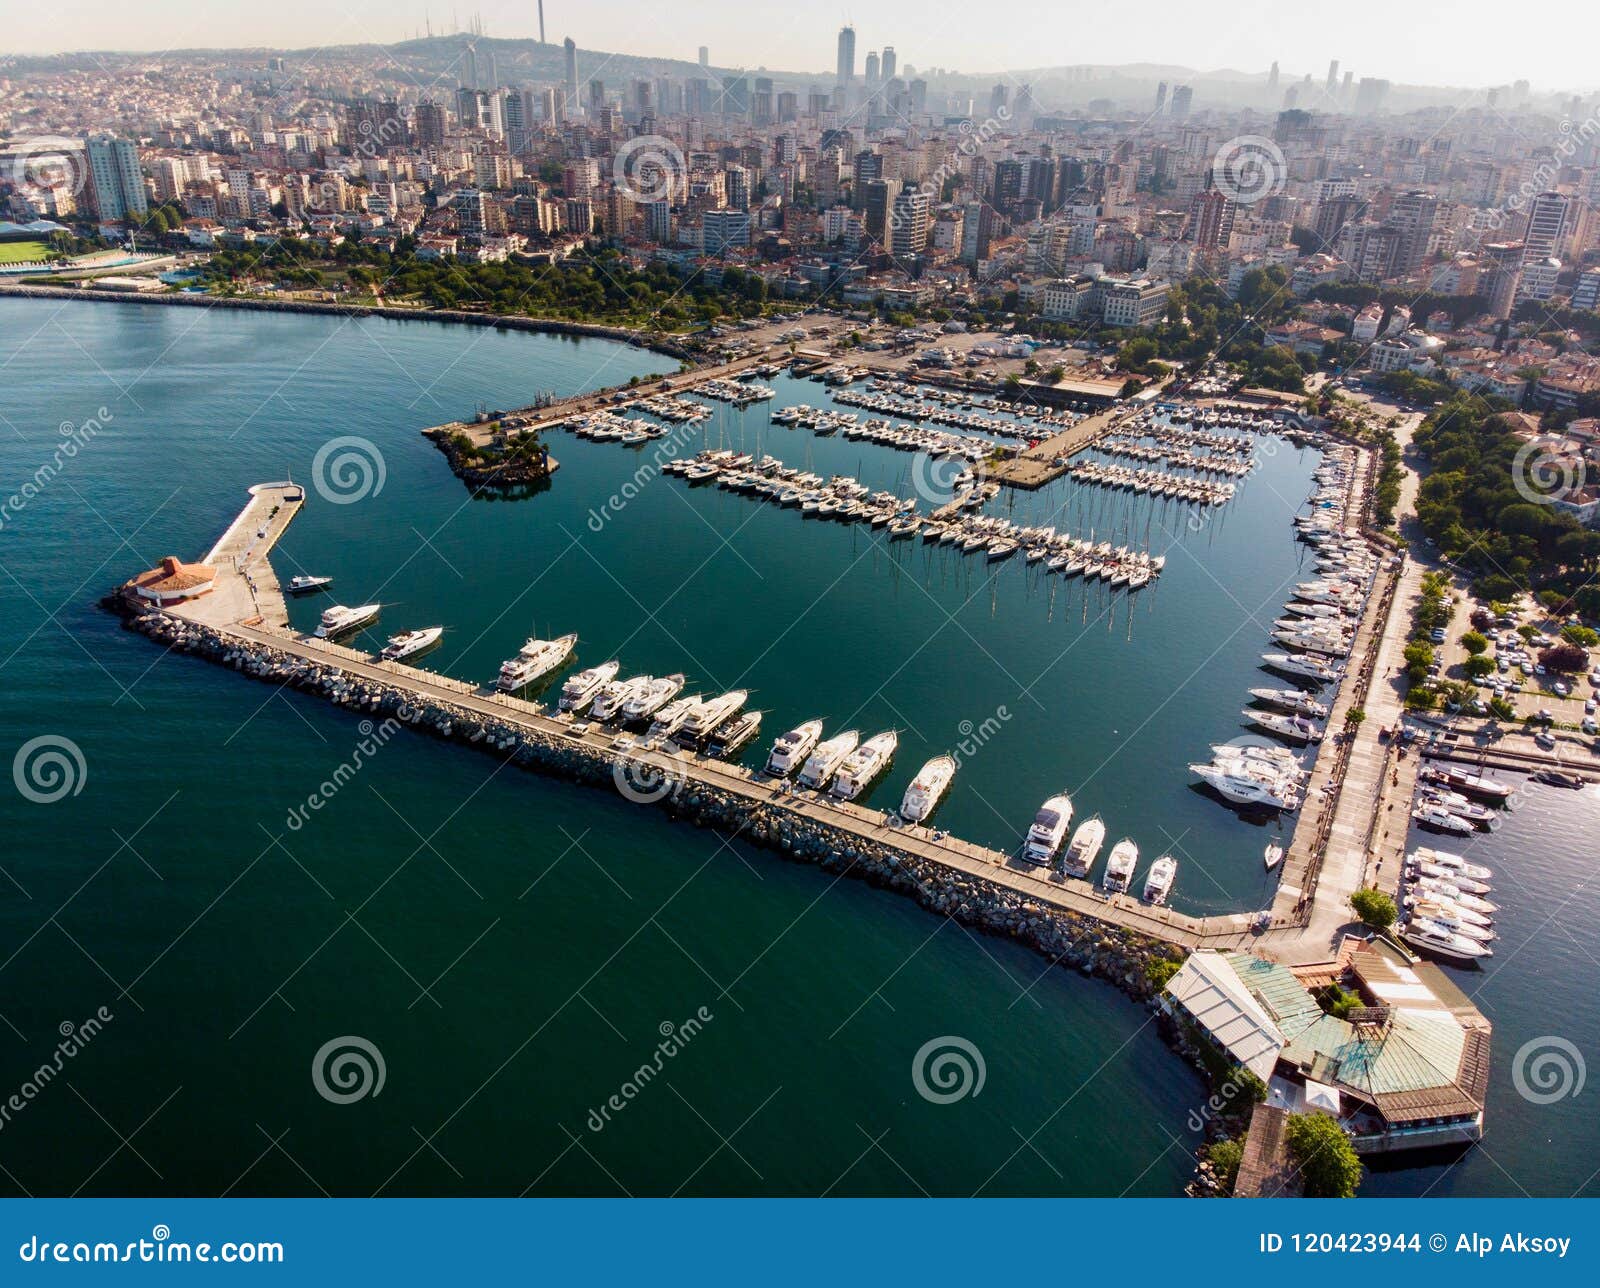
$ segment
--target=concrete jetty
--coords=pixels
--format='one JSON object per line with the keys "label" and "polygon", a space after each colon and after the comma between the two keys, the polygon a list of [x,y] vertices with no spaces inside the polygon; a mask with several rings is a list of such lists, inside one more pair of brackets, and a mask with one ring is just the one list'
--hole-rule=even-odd
{"label": "concrete jetty", "polygon": [[989,468],[987,478],[1021,489],[1037,489],[1062,476],[1066,471],[1072,456],[1084,450],[1131,418],[1142,408],[1122,406],[1096,413],[1040,442],[1023,453],[1005,460]]}

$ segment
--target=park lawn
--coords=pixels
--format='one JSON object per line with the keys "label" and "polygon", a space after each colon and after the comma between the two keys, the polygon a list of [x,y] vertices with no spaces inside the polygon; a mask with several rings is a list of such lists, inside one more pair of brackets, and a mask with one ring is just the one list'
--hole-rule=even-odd
{"label": "park lawn", "polygon": [[47,249],[42,241],[16,241],[8,242],[0,241],[0,264],[9,264],[30,262],[43,259]]}

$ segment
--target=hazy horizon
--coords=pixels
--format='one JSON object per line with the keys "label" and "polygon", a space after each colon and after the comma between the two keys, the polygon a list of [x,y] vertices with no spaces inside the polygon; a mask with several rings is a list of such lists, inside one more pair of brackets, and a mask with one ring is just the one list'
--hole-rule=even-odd
{"label": "hazy horizon", "polygon": [[[1585,41],[1543,41],[1536,46],[1498,45],[1484,37],[1491,24],[1504,25],[1504,8],[1479,0],[1400,7],[1356,0],[1331,27],[1316,11],[1287,9],[1268,0],[1241,0],[1212,16],[1181,0],[1145,0],[1136,33],[1125,23],[1086,24],[1080,14],[1026,4],[976,30],[971,6],[950,0],[858,0],[847,9],[777,13],[734,0],[685,0],[665,11],[654,5],[630,6],[625,27],[617,22],[619,8],[546,0],[546,33],[551,44],[571,36],[580,47],[625,55],[693,60],[704,43],[714,65],[804,73],[833,68],[838,27],[847,19],[855,26],[857,75],[868,51],[894,46],[901,64],[973,74],[1076,65],[1170,64],[1205,72],[1263,73],[1276,59],[1286,79],[1309,74],[1319,83],[1331,58],[1355,74],[1426,86],[1483,87],[1528,80],[1536,92],[1586,91],[1600,83]],[[435,36],[466,29],[477,15],[488,37],[527,39],[538,37],[536,0],[455,5],[410,1],[396,6],[365,0],[333,6],[314,0],[283,0],[269,9],[249,10],[185,0],[160,8],[132,8],[106,0],[67,0],[58,6],[13,13],[0,41],[0,56],[101,52],[158,53],[169,49],[242,48],[305,50],[362,44],[390,45],[414,38],[430,23]],[[1583,11],[1571,0],[1559,0],[1541,25],[1548,32],[1577,21]]]}

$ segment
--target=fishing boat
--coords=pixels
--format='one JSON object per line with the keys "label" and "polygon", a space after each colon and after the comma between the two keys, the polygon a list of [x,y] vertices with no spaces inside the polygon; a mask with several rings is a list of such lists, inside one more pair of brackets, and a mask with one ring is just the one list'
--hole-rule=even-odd
{"label": "fishing boat", "polygon": [[899,811],[901,818],[912,823],[923,823],[934,811],[950,785],[957,769],[957,762],[950,755],[939,755],[924,764],[905,791]]}
{"label": "fishing boat", "polygon": [[397,661],[417,655],[434,646],[442,637],[444,626],[432,626],[404,632],[390,638],[379,655],[382,660]]}
{"label": "fishing boat", "polygon": [[375,621],[381,610],[381,604],[367,604],[356,606],[333,605],[323,612],[314,633],[317,638],[331,639],[357,630]]}
{"label": "fishing boat", "polygon": [[765,773],[777,777],[785,777],[803,765],[819,741],[823,728],[823,720],[813,719],[805,722],[781,735],[775,740],[765,767]]}
{"label": "fishing boat", "polygon": [[898,733],[886,730],[868,739],[846,758],[835,777],[830,789],[831,794],[840,800],[855,800],[862,796],[878,776],[886,770],[898,745]]}
{"label": "fishing boat", "polygon": [[1087,820],[1076,829],[1062,857],[1061,867],[1064,874],[1082,879],[1088,875],[1104,843],[1106,831],[1104,822],[1097,815]]}
{"label": "fishing boat", "polygon": [[1102,886],[1107,892],[1114,893],[1126,891],[1129,887],[1138,859],[1138,847],[1130,838],[1123,838],[1111,849],[1102,881]]}
{"label": "fishing boat", "polygon": [[1147,876],[1142,896],[1146,902],[1157,905],[1164,904],[1174,883],[1177,867],[1177,860],[1170,855],[1163,855],[1154,862]]}

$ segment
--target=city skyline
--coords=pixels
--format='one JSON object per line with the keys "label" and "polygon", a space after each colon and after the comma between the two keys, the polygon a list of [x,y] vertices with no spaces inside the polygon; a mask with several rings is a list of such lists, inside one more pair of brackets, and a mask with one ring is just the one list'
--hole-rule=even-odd
{"label": "city skyline", "polygon": [[[543,19],[550,44],[571,36],[582,49],[695,62],[700,45],[708,46],[711,65],[818,74],[835,65],[837,33],[843,25],[854,27],[858,77],[868,53],[895,46],[903,66],[940,67],[976,76],[1068,66],[1166,65],[1207,74],[1263,75],[1275,61],[1286,79],[1320,75],[1330,58],[1357,72],[1405,84],[1479,88],[1528,79],[1539,92],[1588,91],[1598,86],[1579,42],[1542,44],[1537,50],[1495,46],[1481,39],[1483,24],[1498,16],[1485,1],[1381,11],[1369,4],[1329,31],[1314,13],[1289,11],[1260,0],[1235,5],[1224,23],[1195,25],[1176,0],[1150,0],[1135,43],[1116,25],[1088,29],[1065,12],[1023,15],[1024,35],[1003,22],[975,30],[964,6],[880,0],[829,16],[810,12],[780,18],[723,0],[699,0],[673,9],[671,19],[649,10],[621,29],[588,8],[546,6]],[[403,42],[427,31],[440,36],[481,23],[484,35],[509,39],[538,39],[541,17],[536,0],[491,0],[474,8],[413,4],[398,10],[369,1],[331,11],[308,0],[289,0],[266,11],[222,12],[192,4],[134,13],[104,0],[81,0],[69,9],[14,14],[0,57],[90,50],[151,53],[169,49],[279,48],[297,50]],[[1567,5],[1566,16],[1577,19],[1577,5]]]}

